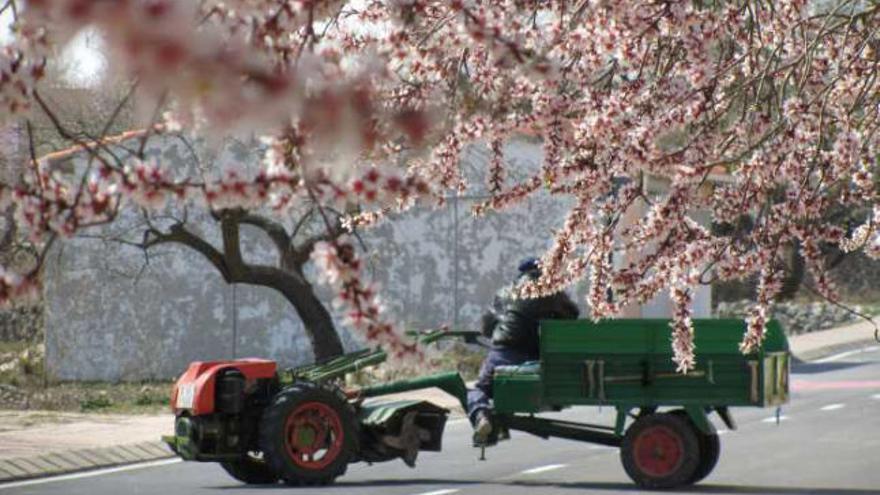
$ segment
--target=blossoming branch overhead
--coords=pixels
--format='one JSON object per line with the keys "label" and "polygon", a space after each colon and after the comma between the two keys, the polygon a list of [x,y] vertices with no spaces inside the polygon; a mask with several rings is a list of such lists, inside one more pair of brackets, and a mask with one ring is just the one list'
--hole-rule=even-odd
{"label": "blossoming branch overhead", "polygon": [[[89,226],[112,221],[125,205],[156,209],[170,203],[197,205],[214,210],[266,208],[282,218],[294,205],[312,201],[328,207],[360,206],[348,225],[367,226],[417,203],[441,206],[445,196],[485,187],[492,197],[475,207],[475,214],[500,211],[542,191],[575,201],[542,259],[543,277],[525,290],[524,297],[549,293],[588,277],[590,284],[587,302],[594,318],[605,318],[668,290],[673,302],[673,357],[683,371],[695,366],[691,306],[695,285],[758,275],[757,301],[749,314],[742,347],[747,352],[761,343],[770,304],[782,285],[785,249],[799,248],[819,294],[837,298],[821,252],[825,243],[880,258],[880,214],[876,180],[880,110],[878,83],[880,5],[870,2],[770,2],[453,0],[449,1],[183,0],[7,0],[2,8],[15,13],[15,41],[3,49],[0,67],[0,107],[6,123],[46,114],[72,146],[87,152],[90,165],[74,173],[58,171],[49,160],[30,156],[22,180],[2,186],[3,207],[14,208],[15,225],[44,251],[56,236],[68,237]],[[263,137],[263,163],[191,176],[133,152],[124,158],[109,153],[109,136],[86,137],[66,131],[40,90],[48,67],[57,62],[58,48],[87,26],[97,27],[109,46],[110,70],[129,76],[140,101],[152,101],[157,119],[145,121],[142,141],[167,132],[217,137],[248,132]],[[318,246],[313,255],[326,280],[335,286],[352,324],[370,338],[402,354],[413,352],[384,314],[348,236]],[[508,176],[503,144],[524,134],[540,138],[545,152],[541,169],[521,180]],[[470,184],[459,166],[463,149],[474,142],[489,146],[486,184]],[[39,266],[26,273],[1,272],[0,300],[25,297],[37,288]],[[841,225],[829,211],[866,211],[859,225]],[[668,192],[658,197],[646,194],[645,177],[668,180]],[[698,224],[687,215],[697,209],[710,211],[717,230]],[[621,221],[638,202],[648,206],[640,219]]]}

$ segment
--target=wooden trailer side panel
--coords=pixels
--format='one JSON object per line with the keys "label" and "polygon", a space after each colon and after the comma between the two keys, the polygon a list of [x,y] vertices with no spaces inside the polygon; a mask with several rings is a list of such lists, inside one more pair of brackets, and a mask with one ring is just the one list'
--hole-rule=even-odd
{"label": "wooden trailer side panel", "polygon": [[696,368],[687,374],[677,372],[670,345],[671,333],[668,320],[653,320],[612,320],[595,323],[587,320],[542,322],[541,349],[542,354],[540,374],[545,405],[637,404],[642,405],[771,405],[787,401],[788,348],[780,326],[773,321],[769,327],[764,347],[759,353],[744,355],[738,349],[745,328],[742,320],[695,319],[697,359]]}

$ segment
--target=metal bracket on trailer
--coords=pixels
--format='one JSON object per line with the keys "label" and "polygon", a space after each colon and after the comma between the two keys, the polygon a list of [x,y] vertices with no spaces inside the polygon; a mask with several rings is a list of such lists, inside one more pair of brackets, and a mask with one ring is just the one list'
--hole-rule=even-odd
{"label": "metal bracket on trailer", "polygon": [[715,408],[715,410],[724,423],[726,427],[730,430],[737,430],[737,425],[732,416],[727,406],[720,406]]}
{"label": "metal bracket on trailer", "polygon": [[617,406],[617,411],[615,425],[614,430],[616,435],[622,438],[625,429],[626,419],[632,407],[626,406]]}
{"label": "metal bracket on trailer", "polygon": [[759,403],[759,387],[758,378],[759,362],[753,360],[747,362],[750,372],[750,401],[754,403]]}
{"label": "metal bracket on trailer", "polygon": [[717,432],[713,424],[709,420],[704,406],[694,405],[686,405],[684,408],[690,418],[698,429],[703,433],[709,435],[715,435]]}
{"label": "metal bracket on trailer", "polygon": [[544,438],[555,437],[587,442],[616,447],[620,446],[622,437],[614,433],[614,428],[606,426],[558,420],[528,416],[511,415],[500,418],[504,426],[511,430],[518,430]]}
{"label": "metal bracket on trailer", "polygon": [[[602,401],[606,401],[605,390],[605,384],[606,380],[604,368],[605,364],[604,360],[586,360],[584,363],[584,373],[585,377],[584,384],[586,385],[585,396],[590,397],[595,397]],[[594,372],[598,367],[598,377]]]}

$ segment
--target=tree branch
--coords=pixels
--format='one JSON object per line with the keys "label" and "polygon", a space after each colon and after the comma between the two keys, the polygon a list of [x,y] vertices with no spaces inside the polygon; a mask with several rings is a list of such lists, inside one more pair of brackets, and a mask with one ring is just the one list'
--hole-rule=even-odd
{"label": "tree branch", "polygon": [[239,229],[240,221],[243,212],[240,210],[224,210],[219,212],[222,240],[225,260],[231,276],[235,279],[239,278],[247,269],[242,256],[240,242],[240,233]]}
{"label": "tree branch", "polygon": [[308,260],[315,245],[319,242],[332,241],[348,231],[342,223],[341,216],[337,215],[333,224],[327,223],[327,227],[325,231],[320,234],[312,236],[306,239],[300,244],[291,246],[291,256],[295,263],[300,266]]}
{"label": "tree branch", "polygon": [[316,208],[313,205],[307,212],[302,215],[294,227],[292,231],[290,236],[291,240],[295,239],[301,229],[302,229],[313,214]]}
{"label": "tree branch", "polygon": [[257,227],[266,233],[275,245],[282,259],[291,246],[291,238],[287,233],[283,226],[279,223],[262,216],[252,213],[244,213],[240,219],[240,223]]}
{"label": "tree branch", "polygon": [[167,243],[178,243],[186,246],[202,254],[221,274],[226,282],[230,283],[234,281],[227,264],[226,259],[223,254],[212,245],[200,237],[187,230],[184,225],[178,223],[171,226],[168,233],[163,233],[155,229],[149,229],[144,232],[144,239],[142,245],[143,249],[148,249],[157,245]]}

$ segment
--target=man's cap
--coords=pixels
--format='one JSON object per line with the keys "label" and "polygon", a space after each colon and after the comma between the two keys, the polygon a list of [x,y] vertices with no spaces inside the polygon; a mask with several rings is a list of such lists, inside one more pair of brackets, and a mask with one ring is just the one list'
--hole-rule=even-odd
{"label": "man's cap", "polygon": [[518,266],[518,272],[523,273],[539,269],[539,259],[535,257],[528,257],[521,260]]}

